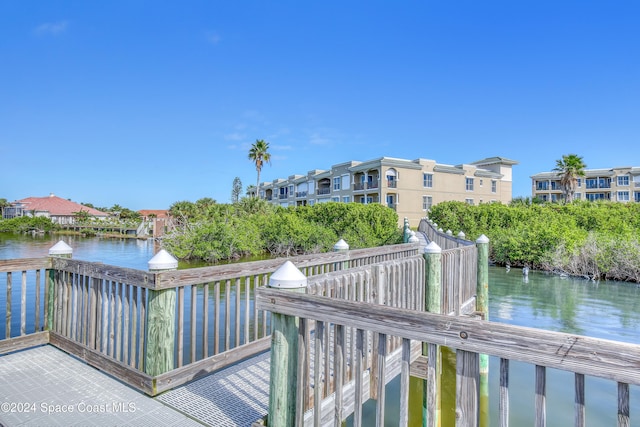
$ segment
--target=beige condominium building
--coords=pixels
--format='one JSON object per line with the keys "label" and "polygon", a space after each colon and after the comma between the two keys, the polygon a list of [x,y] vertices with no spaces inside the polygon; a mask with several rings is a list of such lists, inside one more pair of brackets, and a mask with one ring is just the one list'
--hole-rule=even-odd
{"label": "beige condominium building", "polygon": [[[587,200],[592,201],[603,200],[623,202],[640,202],[640,167],[615,167],[610,169],[584,169],[585,175],[578,179],[574,200]],[[532,182],[532,198],[539,198],[545,201],[559,201],[565,199],[560,182],[561,172],[544,172],[531,176]]]}
{"label": "beige condominium building", "polygon": [[287,206],[312,205],[316,203],[337,202],[376,203],[385,205],[397,211],[400,223],[406,217],[414,225],[426,215],[431,206],[443,201],[458,201],[474,204],[494,202],[508,203],[512,197],[512,166],[519,162],[501,157],[492,157],[467,164],[453,165],[440,164],[433,160],[423,159],[409,160],[385,157],[367,161],[351,161],[334,165],[328,170],[311,170],[305,175],[292,175],[285,179],[278,179],[260,184],[259,195],[272,203]]}

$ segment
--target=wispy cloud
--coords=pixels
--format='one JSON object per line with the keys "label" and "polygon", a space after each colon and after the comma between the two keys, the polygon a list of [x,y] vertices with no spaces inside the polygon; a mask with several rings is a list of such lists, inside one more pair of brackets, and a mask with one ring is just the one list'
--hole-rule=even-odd
{"label": "wispy cloud", "polygon": [[313,145],[328,145],[332,142],[329,138],[325,137],[318,133],[312,133],[309,137],[309,143]]}
{"label": "wispy cloud", "polygon": [[68,21],[60,21],[47,23],[42,24],[35,28],[34,33],[38,35],[58,35],[66,31],[68,25]]}
{"label": "wispy cloud", "polygon": [[236,132],[232,132],[234,133],[231,133],[224,135],[224,139],[230,141],[239,141],[246,140],[246,135]]}

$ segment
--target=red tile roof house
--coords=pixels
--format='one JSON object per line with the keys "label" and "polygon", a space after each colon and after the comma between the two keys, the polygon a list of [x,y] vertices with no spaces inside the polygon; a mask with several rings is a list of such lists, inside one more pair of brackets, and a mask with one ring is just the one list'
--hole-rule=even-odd
{"label": "red tile roof house", "polygon": [[108,218],[109,214],[56,196],[52,193],[47,197],[30,197],[12,202],[12,207],[21,208],[23,216],[42,216],[50,218],[53,222],[62,225],[70,225],[75,223],[77,212],[84,211],[93,217],[100,219],[104,219]]}

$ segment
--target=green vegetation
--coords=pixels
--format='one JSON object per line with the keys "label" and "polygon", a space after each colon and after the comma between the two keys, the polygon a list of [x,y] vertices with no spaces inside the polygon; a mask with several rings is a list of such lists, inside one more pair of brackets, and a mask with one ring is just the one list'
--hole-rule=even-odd
{"label": "green vegetation", "polygon": [[473,206],[458,202],[444,202],[433,207],[429,217],[444,229],[463,230],[468,238],[474,240],[483,233],[491,240],[491,258],[498,264],[516,266],[526,265],[540,269],[588,277],[593,279],[600,278],[640,282],[640,203],[590,202],[576,202],[565,204],[529,204],[520,200],[508,206],[500,204],[484,204]]}
{"label": "green vegetation", "polygon": [[398,218],[396,212],[379,204],[364,205],[353,203],[324,203],[313,206],[279,207],[257,198],[243,198],[237,203],[202,206],[186,201],[178,202],[171,206],[170,212],[178,221],[178,227],[163,238],[163,246],[175,256],[181,259],[211,262],[266,254],[282,256],[330,251],[335,243],[342,237],[353,249],[400,243],[402,235],[397,225]]}
{"label": "green vegetation", "polygon": [[25,232],[50,232],[59,229],[57,225],[52,223],[50,219],[45,217],[25,217],[27,216],[3,220],[0,219],[0,232],[24,233]]}

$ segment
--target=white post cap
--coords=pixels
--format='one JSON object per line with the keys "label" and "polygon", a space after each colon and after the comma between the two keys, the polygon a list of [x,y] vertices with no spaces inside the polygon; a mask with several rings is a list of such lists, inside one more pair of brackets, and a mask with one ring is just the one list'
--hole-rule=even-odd
{"label": "white post cap", "polygon": [[479,244],[485,243],[489,243],[489,240],[487,236],[483,234],[476,240],[476,243],[481,243]]}
{"label": "white post cap", "polygon": [[269,287],[273,288],[290,289],[295,289],[304,288],[307,286],[308,280],[304,274],[290,261],[287,261],[282,265],[270,276],[269,283]]}
{"label": "white post cap", "polygon": [[440,253],[443,251],[442,250],[439,245],[438,245],[433,241],[432,241],[425,247],[424,252],[424,253],[431,254],[435,254]]}
{"label": "white post cap", "polygon": [[333,247],[334,251],[340,251],[349,250],[349,245],[342,239],[340,239]]}
{"label": "white post cap", "polygon": [[73,249],[67,244],[62,240],[60,240],[60,241],[50,248],[48,252],[50,256],[53,255],[70,255],[73,253]]}
{"label": "white post cap", "polygon": [[177,269],[178,265],[177,259],[164,249],[161,249],[152,259],[148,261],[148,270],[153,271],[170,270]]}
{"label": "white post cap", "polygon": [[446,234],[451,236],[452,234],[452,232],[449,228],[446,232]]}
{"label": "white post cap", "polygon": [[457,236],[457,237],[461,239],[465,239],[466,236],[464,232],[462,231],[460,231]]}
{"label": "white post cap", "polygon": [[410,236],[408,240],[409,243],[417,243],[419,242],[419,238],[417,237],[415,232],[413,231],[411,231]]}

